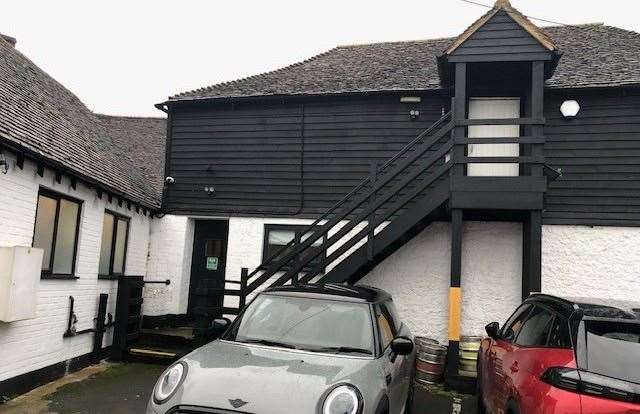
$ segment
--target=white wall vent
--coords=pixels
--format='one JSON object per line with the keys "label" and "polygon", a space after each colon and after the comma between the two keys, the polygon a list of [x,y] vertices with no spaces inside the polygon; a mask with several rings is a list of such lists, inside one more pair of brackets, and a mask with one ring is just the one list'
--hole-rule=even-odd
{"label": "white wall vent", "polygon": [[35,318],[43,256],[43,250],[38,248],[15,246],[17,247],[0,247],[0,321],[7,322]]}

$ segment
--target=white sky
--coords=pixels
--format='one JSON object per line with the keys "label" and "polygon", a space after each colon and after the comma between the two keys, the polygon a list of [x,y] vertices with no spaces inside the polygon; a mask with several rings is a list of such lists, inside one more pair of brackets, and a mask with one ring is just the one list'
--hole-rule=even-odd
{"label": "white sky", "polygon": [[[209,0],[151,0],[65,1],[4,0],[0,14],[0,32],[17,38],[19,50],[77,95],[91,109],[97,112],[119,115],[163,115],[152,106],[176,93],[271,70],[302,60],[341,44],[423,39],[457,35],[488,9],[456,0],[386,0],[242,0],[229,1]],[[569,24],[600,22],[640,32],[640,3],[636,0],[512,0],[512,4],[525,14]],[[490,5],[493,0],[475,0]]]}

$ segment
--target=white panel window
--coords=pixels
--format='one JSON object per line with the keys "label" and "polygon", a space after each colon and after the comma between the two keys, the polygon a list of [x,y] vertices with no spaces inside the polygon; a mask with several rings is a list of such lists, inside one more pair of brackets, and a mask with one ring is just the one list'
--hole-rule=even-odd
{"label": "white panel window", "polygon": [[33,246],[44,249],[42,268],[42,278],[74,278],[81,206],[81,202],[66,196],[43,189],[41,189],[38,198],[38,203],[34,228]]}
{"label": "white panel window", "polygon": [[130,219],[126,217],[110,212],[106,211],[104,215],[99,267],[99,277],[104,278],[116,277],[124,273],[128,240],[129,225]]}
{"label": "white panel window", "polygon": [[[511,119],[520,117],[520,98],[469,98],[469,119]],[[469,163],[467,169],[467,175],[472,176],[519,176],[519,163]],[[468,144],[468,157],[519,157],[519,144],[514,144]],[[468,127],[468,134],[469,138],[520,137],[520,125],[479,125]]]}
{"label": "white panel window", "polygon": [[[275,261],[285,256],[291,251],[291,248],[284,248],[297,237],[302,242],[306,241],[311,234],[303,232],[308,226],[292,225],[277,225],[267,224],[265,227],[265,236],[263,252],[263,262],[275,255]],[[324,260],[326,253],[323,248],[323,244],[327,237],[322,237],[313,242],[307,252],[319,251],[319,255],[309,262],[305,269],[309,269]],[[291,266],[285,265],[282,270],[288,270]]]}

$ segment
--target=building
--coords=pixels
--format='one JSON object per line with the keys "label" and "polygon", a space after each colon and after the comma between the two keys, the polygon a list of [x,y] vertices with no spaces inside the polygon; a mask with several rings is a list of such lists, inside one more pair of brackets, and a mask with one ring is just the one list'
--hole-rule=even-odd
{"label": "building", "polygon": [[[138,118],[114,117],[92,113],[77,97],[49,76],[15,48],[15,40],[2,35],[0,48],[0,247],[31,246],[42,248],[44,252],[42,276],[35,291],[21,294],[20,301],[36,300],[36,318],[0,323],[0,397],[18,393],[87,364],[92,350],[93,334],[63,337],[68,328],[71,295],[74,299],[77,331],[94,328],[100,292],[108,294],[108,312],[114,314],[118,274],[145,275],[147,267],[147,252],[152,216],[160,207],[166,122],[164,118]],[[107,329],[103,346],[110,346],[112,329]]]}
{"label": "building", "polygon": [[[449,342],[451,364],[461,335],[482,335],[486,322],[504,321],[523,298],[533,292],[632,299],[640,293],[640,257],[635,246],[640,242],[640,195],[638,188],[640,133],[640,34],[599,24],[539,28],[505,1],[501,0],[457,38],[341,46],[289,67],[172,96],[160,106],[168,113],[166,176],[171,177],[163,196],[164,221],[152,228],[151,273],[158,276],[170,267],[175,283],[159,292],[154,314],[198,314],[198,292],[216,296],[209,306],[232,315],[252,293],[270,284],[323,281],[371,284],[389,290],[414,333]],[[181,247],[167,256],[168,245]],[[248,268],[248,278],[241,278],[241,268]]]}
{"label": "building", "polygon": [[[414,334],[432,337],[449,344],[449,378],[456,377],[457,346],[461,335],[480,335],[488,321],[502,321],[530,291],[633,300],[640,292],[640,188],[640,34],[600,24],[538,28],[506,1],[502,0],[457,38],[341,46],[307,60],[278,70],[173,96],[157,106],[168,114],[165,120],[97,116],[5,41],[1,41],[0,144],[8,169],[0,181],[0,246],[42,246],[50,259],[39,285],[37,318],[1,324],[0,391],[24,389],[40,375],[50,377],[83,364],[92,348],[91,335],[62,338],[68,326],[69,294],[76,298],[77,329],[92,328],[100,293],[109,293],[108,313],[118,314],[114,298],[129,282],[170,280],[170,285],[144,284],[143,326],[204,326],[217,314],[235,315],[258,290],[272,284],[325,281],[369,284],[388,290]],[[55,271],[57,254],[38,233],[41,204],[71,209],[62,233],[77,235],[73,258],[64,255],[64,276]],[[101,345],[126,348],[129,343],[112,339],[109,329]]]}

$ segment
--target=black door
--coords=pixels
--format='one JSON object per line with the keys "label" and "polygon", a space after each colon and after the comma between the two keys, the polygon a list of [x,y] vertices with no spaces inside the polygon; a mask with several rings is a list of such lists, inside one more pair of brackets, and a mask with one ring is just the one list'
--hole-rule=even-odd
{"label": "black door", "polygon": [[198,303],[196,296],[196,291],[202,280],[206,280],[205,284],[210,288],[221,288],[219,293],[210,290],[206,293],[209,297],[207,302],[212,305],[218,307],[223,307],[223,298],[222,289],[224,288],[228,233],[228,221],[222,220],[197,220],[195,226],[195,231],[189,291],[188,314],[192,316],[194,307]]}

